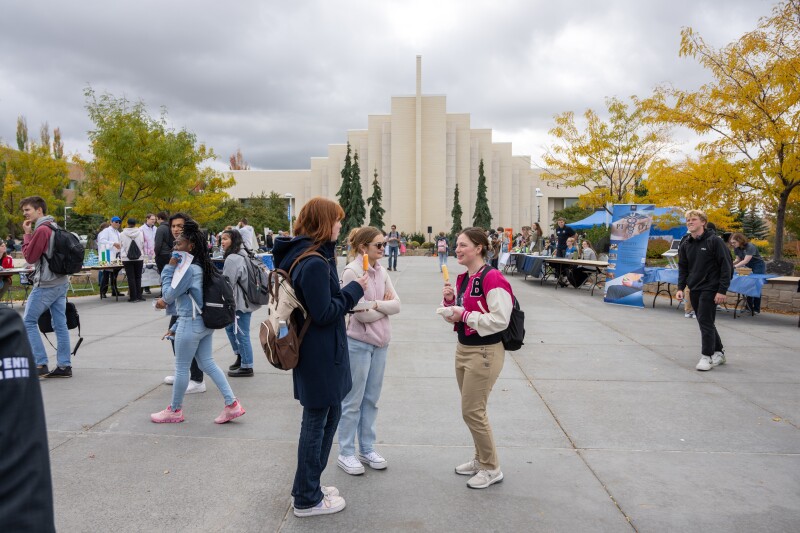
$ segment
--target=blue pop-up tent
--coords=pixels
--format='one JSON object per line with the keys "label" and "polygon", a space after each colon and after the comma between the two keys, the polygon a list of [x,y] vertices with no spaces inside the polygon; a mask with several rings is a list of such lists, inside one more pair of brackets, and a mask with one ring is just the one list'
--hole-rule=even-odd
{"label": "blue pop-up tent", "polygon": [[[611,218],[603,208],[591,214],[590,216],[575,222],[566,224],[576,230],[584,230],[599,225],[604,225]],[[668,228],[661,228],[656,225],[651,226],[650,236],[670,236],[675,239],[679,239],[686,233],[685,220],[682,214],[680,216],[680,224],[676,226]],[[677,208],[668,207],[664,208],[654,208],[654,214],[656,217],[670,214],[676,211],[680,212]]]}

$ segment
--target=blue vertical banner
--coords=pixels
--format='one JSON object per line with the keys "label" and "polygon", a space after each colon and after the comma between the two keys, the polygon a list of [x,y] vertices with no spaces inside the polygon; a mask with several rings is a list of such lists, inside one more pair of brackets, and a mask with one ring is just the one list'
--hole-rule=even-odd
{"label": "blue vertical banner", "polygon": [[648,241],[654,213],[654,205],[628,204],[614,205],[613,210],[607,276],[604,302],[637,307],[643,307],[643,281]]}

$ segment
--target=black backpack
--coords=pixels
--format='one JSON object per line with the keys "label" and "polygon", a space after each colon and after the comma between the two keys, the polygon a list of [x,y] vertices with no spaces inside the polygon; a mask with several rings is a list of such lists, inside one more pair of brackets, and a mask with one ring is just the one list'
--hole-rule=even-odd
{"label": "black backpack", "polygon": [[131,240],[130,246],[127,252],[127,260],[131,261],[140,259],[142,254],[140,249],[134,240]]}
{"label": "black backpack", "polygon": [[[65,312],[67,325],[68,330],[78,329],[78,341],[70,355],[75,356],[79,348],[83,341],[81,334],[79,314],[75,305],[67,300]],[[48,307],[40,316],[38,320],[38,329],[44,334],[45,338],[54,349],[56,348],[47,336],[47,333],[53,333],[52,318],[51,312]]]}
{"label": "black backpack", "polygon": [[[524,343],[525,332],[524,323],[524,312],[522,311],[517,298],[512,294],[514,303],[508,327],[501,332],[501,338],[505,350],[510,351],[516,351],[520,349]],[[483,291],[482,287],[483,281],[488,272],[494,268],[490,265],[486,264],[479,278],[478,282],[480,294],[483,295]],[[469,275],[465,275],[458,292],[462,295],[466,292]]]}
{"label": "black backpack", "polygon": [[66,275],[76,274],[82,270],[84,258],[84,247],[80,242],[77,236],[72,233],[60,228],[55,224],[51,223],[50,226],[54,233],[54,238],[51,253],[49,257],[45,255],[50,271],[55,274]]}
{"label": "black backpack", "polygon": [[248,275],[248,279],[247,286],[242,286],[241,279],[237,282],[243,293],[247,307],[249,308],[251,303],[257,305],[267,305],[269,302],[269,271],[260,259],[252,255],[248,254],[245,263]]}
{"label": "black backpack", "polygon": [[215,267],[210,277],[210,282],[204,282],[203,289],[203,298],[204,302],[201,310],[203,321],[206,327],[210,329],[222,329],[234,322],[236,307],[232,287],[227,276],[223,276]]}

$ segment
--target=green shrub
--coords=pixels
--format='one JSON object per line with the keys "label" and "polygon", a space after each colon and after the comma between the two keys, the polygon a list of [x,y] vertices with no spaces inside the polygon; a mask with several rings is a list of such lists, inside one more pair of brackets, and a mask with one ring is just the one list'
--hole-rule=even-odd
{"label": "green shrub", "polygon": [[413,240],[409,242],[408,243],[408,247],[413,250],[414,249],[418,248],[420,245],[421,244],[417,241]]}
{"label": "green shrub", "polygon": [[424,249],[430,249],[435,245],[431,242],[425,242],[420,246]]}
{"label": "green shrub", "polygon": [[665,239],[658,238],[656,239],[651,239],[648,241],[647,254],[647,258],[653,259],[660,258],[663,253],[670,249],[671,242]]}
{"label": "green shrub", "polygon": [[424,243],[427,239],[423,234],[419,233],[413,233],[407,235],[407,239],[410,243],[410,241],[415,241],[418,243]]}

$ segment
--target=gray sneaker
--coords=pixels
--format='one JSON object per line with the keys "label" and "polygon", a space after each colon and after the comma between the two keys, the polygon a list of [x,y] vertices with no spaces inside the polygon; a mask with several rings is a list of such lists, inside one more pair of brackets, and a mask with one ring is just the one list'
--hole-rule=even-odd
{"label": "gray sneaker", "polygon": [[495,470],[489,470],[483,469],[481,470],[467,482],[467,487],[475,489],[481,489],[486,488],[495,483],[501,482],[504,477],[502,472],[499,468]]}
{"label": "gray sneaker", "polygon": [[712,356],[711,361],[711,365],[713,366],[717,366],[722,365],[726,363],[726,358],[724,352],[725,351],[718,351]]}
{"label": "gray sneaker", "polygon": [[480,465],[477,460],[474,459],[466,463],[460,465],[455,468],[455,472],[460,475],[466,475],[473,476],[477,474],[480,469]]}

